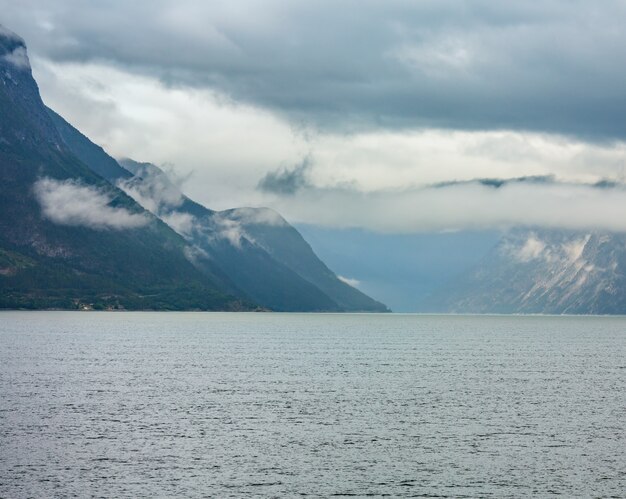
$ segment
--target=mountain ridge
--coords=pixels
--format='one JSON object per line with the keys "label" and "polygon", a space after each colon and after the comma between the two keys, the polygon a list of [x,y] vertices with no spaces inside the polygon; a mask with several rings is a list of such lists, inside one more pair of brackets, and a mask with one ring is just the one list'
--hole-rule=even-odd
{"label": "mountain ridge", "polygon": [[[256,307],[281,311],[387,311],[386,307],[340,281],[317,257],[303,238],[280,216],[265,209],[248,208],[217,212],[192,201],[159,169],[152,165],[126,162],[126,168],[43,103],[29,67],[24,40],[2,29],[2,91],[0,97],[4,112],[0,125],[2,192],[6,216],[2,222],[5,232],[0,242],[5,267],[0,268],[0,307],[21,306],[37,308],[45,301],[46,288],[70,286],[72,298],[60,305],[63,291],[48,289],[56,297],[52,306],[72,307],[79,302],[77,288],[89,288],[88,299],[108,308],[168,307],[154,287],[130,290],[122,284],[125,279],[135,278],[165,286],[166,276],[178,284],[168,297],[189,295],[174,308],[225,309],[250,309]],[[29,297],[28,282],[37,281],[37,272],[40,276],[37,297]],[[271,231],[265,228],[280,219],[280,229]],[[280,237],[289,239],[291,246],[278,243]],[[167,262],[170,257],[176,272]]]}
{"label": "mountain ridge", "polygon": [[220,285],[193,265],[185,255],[186,242],[168,226],[145,210],[130,197],[95,173],[71,152],[57,130],[44,106],[31,71],[24,41],[4,28],[0,28],[0,214],[0,308],[78,308],[85,306],[96,308],[150,309],[251,310],[256,306],[219,289]]}
{"label": "mountain ridge", "polygon": [[[229,276],[256,301],[271,308],[283,308],[278,305],[296,294],[320,294],[331,299],[322,307],[329,311],[358,311],[381,312],[388,311],[387,307],[340,280],[315,254],[310,246],[295,228],[276,212],[267,208],[237,208],[220,211],[211,210],[191,200],[178,190],[181,202],[168,215],[162,216],[166,221],[177,215],[190,215],[194,217],[186,235],[183,227],[181,231],[191,242],[216,258]],[[127,158],[119,161],[124,168],[134,173],[136,177],[160,178],[169,190],[176,187],[159,168],[149,163],[139,163]],[[275,298],[268,299],[268,289],[279,289],[289,282],[295,288]],[[275,272],[281,276],[282,286],[274,284]],[[212,238],[211,233],[225,234],[220,238]],[[247,258],[241,258],[241,253],[247,253]],[[138,199],[143,197],[139,192]]]}
{"label": "mountain ridge", "polygon": [[486,255],[482,262],[435,294],[422,309],[426,310],[459,313],[500,313],[613,315],[626,313],[626,234],[597,231],[521,228],[511,230],[490,253]]}

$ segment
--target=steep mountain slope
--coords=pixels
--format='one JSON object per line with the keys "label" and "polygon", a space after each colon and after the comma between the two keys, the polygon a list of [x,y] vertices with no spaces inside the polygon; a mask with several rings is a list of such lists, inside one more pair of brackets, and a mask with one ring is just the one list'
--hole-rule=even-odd
{"label": "steep mountain slope", "polygon": [[99,146],[93,143],[86,137],[68,123],[60,116],[48,107],[45,107],[54,125],[64,142],[72,153],[93,171],[105,179],[114,182],[120,179],[128,179],[134,175],[120,166],[116,160],[111,157]]}
{"label": "steep mountain slope", "polygon": [[[50,115],[64,140],[81,159],[95,170],[102,171],[105,165],[107,178],[120,187],[143,206],[160,217],[192,243],[197,255],[206,255],[246,297],[272,310],[289,311],[387,311],[386,307],[343,282],[320,261],[300,234],[281,217],[271,210],[247,208],[215,212],[187,198],[165,173],[155,166],[126,159],[117,163],[102,150],[51,110]],[[130,171],[134,177],[128,177]]]}
{"label": "steep mountain slope", "polygon": [[197,247],[211,256],[239,288],[243,290],[256,302],[276,310],[308,310],[385,312],[387,308],[339,279],[315,254],[296,229],[277,213],[265,208],[240,208],[216,212],[187,199],[157,166],[125,159],[119,161],[122,166],[135,174],[135,178],[118,184],[143,205],[148,206]]}
{"label": "steep mountain slope", "polygon": [[[6,189],[7,214],[16,207],[17,197],[42,179],[53,178],[55,183],[45,184],[48,198],[61,188],[73,195],[92,196],[97,192],[84,189],[93,183],[109,205],[140,215],[164,239],[173,239],[172,231],[158,219],[161,218],[189,243],[185,246],[180,237],[169,243],[179,252],[184,252],[188,260],[204,273],[212,287],[272,309],[286,311],[387,311],[386,307],[343,282],[321,262],[296,230],[277,214],[264,210],[247,209],[215,212],[187,199],[164,173],[154,166],[127,161],[122,166],[52,110],[44,108],[29,68],[22,74],[11,67],[6,72],[5,78],[23,78],[14,86],[20,88],[7,97],[3,123],[28,133],[36,127],[38,135],[28,142],[21,140],[17,158],[40,153],[37,172],[32,167],[20,168],[26,174],[11,188]],[[30,231],[37,225],[53,228],[45,241],[57,236],[59,244],[67,238],[76,238],[79,233],[88,233],[92,244],[108,235],[114,239],[105,244],[102,240],[93,251],[85,252],[94,268],[101,267],[105,275],[131,279],[138,269],[125,266],[131,259],[121,251],[133,253],[131,247],[125,248],[122,242],[134,237],[137,243],[151,247],[136,254],[147,257],[156,250],[162,252],[158,241],[151,241],[143,227],[116,232],[113,236],[109,225],[106,234],[82,223],[51,223],[50,217],[39,217],[37,224],[22,228],[22,240],[16,234],[17,228],[7,232],[7,244],[22,248],[29,245],[23,238],[36,235]],[[30,202],[28,211],[36,218],[42,205],[32,188],[25,197]],[[5,37],[5,42],[18,44],[5,47],[5,52],[10,55],[17,46],[20,57],[26,49],[19,37]],[[161,260],[164,278],[171,268],[170,278],[179,277],[182,282],[187,274],[176,270],[176,266]],[[16,164],[7,159],[3,173],[8,181],[19,173],[10,169]],[[57,161],[65,171],[57,171],[52,166],[51,154],[58,156]],[[21,99],[28,103],[14,109],[10,107]],[[67,254],[77,255],[78,249],[73,247]],[[43,273],[42,269],[32,271],[35,276]],[[7,254],[6,261],[13,260],[12,254]],[[128,196],[124,196],[115,187],[121,188]],[[143,212],[138,205],[149,211],[152,215]],[[96,175],[86,172],[85,165]],[[28,291],[28,285],[23,284],[23,291]],[[104,185],[103,177],[112,185]],[[42,143],[47,143],[49,147],[42,149]],[[23,270],[18,273],[22,276],[28,271]]]}
{"label": "steep mountain slope", "polygon": [[231,226],[216,213],[186,198],[165,173],[155,166],[126,160],[124,168],[54,112],[49,110],[50,116],[62,135],[64,141],[78,156],[95,169],[106,164],[108,181],[118,186],[145,208],[165,221],[178,232],[183,235],[190,245],[189,256],[214,266],[214,275],[218,272],[231,284],[230,290],[243,298],[277,311],[340,311],[338,305],[321,291],[258,248],[247,239],[238,237],[235,228]]}
{"label": "steep mountain slope", "polygon": [[319,259],[310,246],[298,231],[276,212],[268,209],[241,208],[221,212],[221,216],[239,225],[246,235],[276,260],[280,262],[317,287],[333,299],[342,310],[384,311],[385,307],[380,302],[375,302],[368,296],[344,282]]}
{"label": "steep mountain slope", "polygon": [[552,230],[519,230],[508,233],[476,269],[451,284],[433,300],[433,309],[455,312],[482,313],[622,314],[626,312],[626,234]]}
{"label": "steep mountain slope", "polygon": [[188,244],[164,223],[146,211],[131,198],[96,174],[71,152],[52,121],[42,102],[30,69],[24,40],[0,26],[0,308],[73,308],[83,305],[92,305],[97,308],[238,309],[249,306],[225,292],[221,283],[198,270],[209,263],[201,262],[195,267],[186,255]]}

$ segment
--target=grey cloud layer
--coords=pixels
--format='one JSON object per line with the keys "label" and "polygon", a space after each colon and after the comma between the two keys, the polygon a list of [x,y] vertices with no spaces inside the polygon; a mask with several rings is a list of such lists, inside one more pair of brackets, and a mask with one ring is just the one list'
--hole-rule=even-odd
{"label": "grey cloud layer", "polygon": [[595,184],[560,182],[550,177],[530,177],[510,179],[482,179],[403,189],[383,190],[366,193],[347,188],[317,188],[310,186],[298,192],[297,202],[291,202],[289,197],[280,198],[275,205],[293,222],[345,228],[360,227],[382,232],[402,233],[474,229],[503,229],[522,226],[576,229],[598,229],[622,232],[626,231],[626,221],[622,215],[626,210],[626,185],[611,182]]}
{"label": "grey cloud layer", "polygon": [[61,61],[108,60],[126,67],[155,74],[173,84],[210,85],[235,98],[280,111],[295,121],[341,130],[365,127],[438,127],[462,129],[522,129],[553,132],[602,139],[626,139],[626,123],[622,114],[626,104],[626,30],[626,3],[622,0],[584,1],[580,0],[512,1],[465,0],[379,1],[369,0],[294,2],[274,0],[201,3],[188,0],[152,0],[99,2],[24,0],[17,9],[13,0],[0,0],[4,23],[24,36],[35,53]]}
{"label": "grey cloud layer", "polygon": [[268,172],[259,182],[258,188],[267,192],[284,195],[292,195],[302,188],[308,185],[306,174],[311,165],[311,161],[310,157],[305,157],[301,163],[292,169],[284,169],[272,172]]}

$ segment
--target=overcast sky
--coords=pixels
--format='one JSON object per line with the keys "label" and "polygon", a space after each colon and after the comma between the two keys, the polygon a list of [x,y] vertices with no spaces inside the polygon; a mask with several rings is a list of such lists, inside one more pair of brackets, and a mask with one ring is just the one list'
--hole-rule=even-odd
{"label": "overcast sky", "polygon": [[[166,165],[184,181],[184,190],[193,198],[215,209],[245,205],[277,207],[291,221],[399,232],[509,226],[521,224],[626,229],[626,190],[592,186],[600,180],[624,181],[626,153],[626,0],[545,0],[541,2],[480,0],[292,1],[273,0],[216,2],[153,0],[92,2],[73,0],[0,0],[0,22],[25,38],[44,101],[113,155]],[[516,178],[529,176],[550,177],[550,182],[518,181],[496,187],[466,180],[485,178]]]}

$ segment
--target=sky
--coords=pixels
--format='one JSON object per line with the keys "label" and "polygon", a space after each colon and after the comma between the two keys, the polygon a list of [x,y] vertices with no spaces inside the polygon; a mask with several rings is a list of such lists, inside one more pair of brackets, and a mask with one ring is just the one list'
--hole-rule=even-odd
{"label": "sky", "polygon": [[623,185],[626,165],[626,0],[545,0],[541,2],[480,0],[294,1],[275,0],[214,2],[155,0],[91,2],[72,0],[0,0],[0,23],[25,38],[33,70],[45,102],[113,156],[153,162],[174,175],[191,198],[216,210],[242,206],[270,206],[292,222],[331,228],[353,228],[392,234],[502,229],[519,225],[626,230],[626,189]]}

